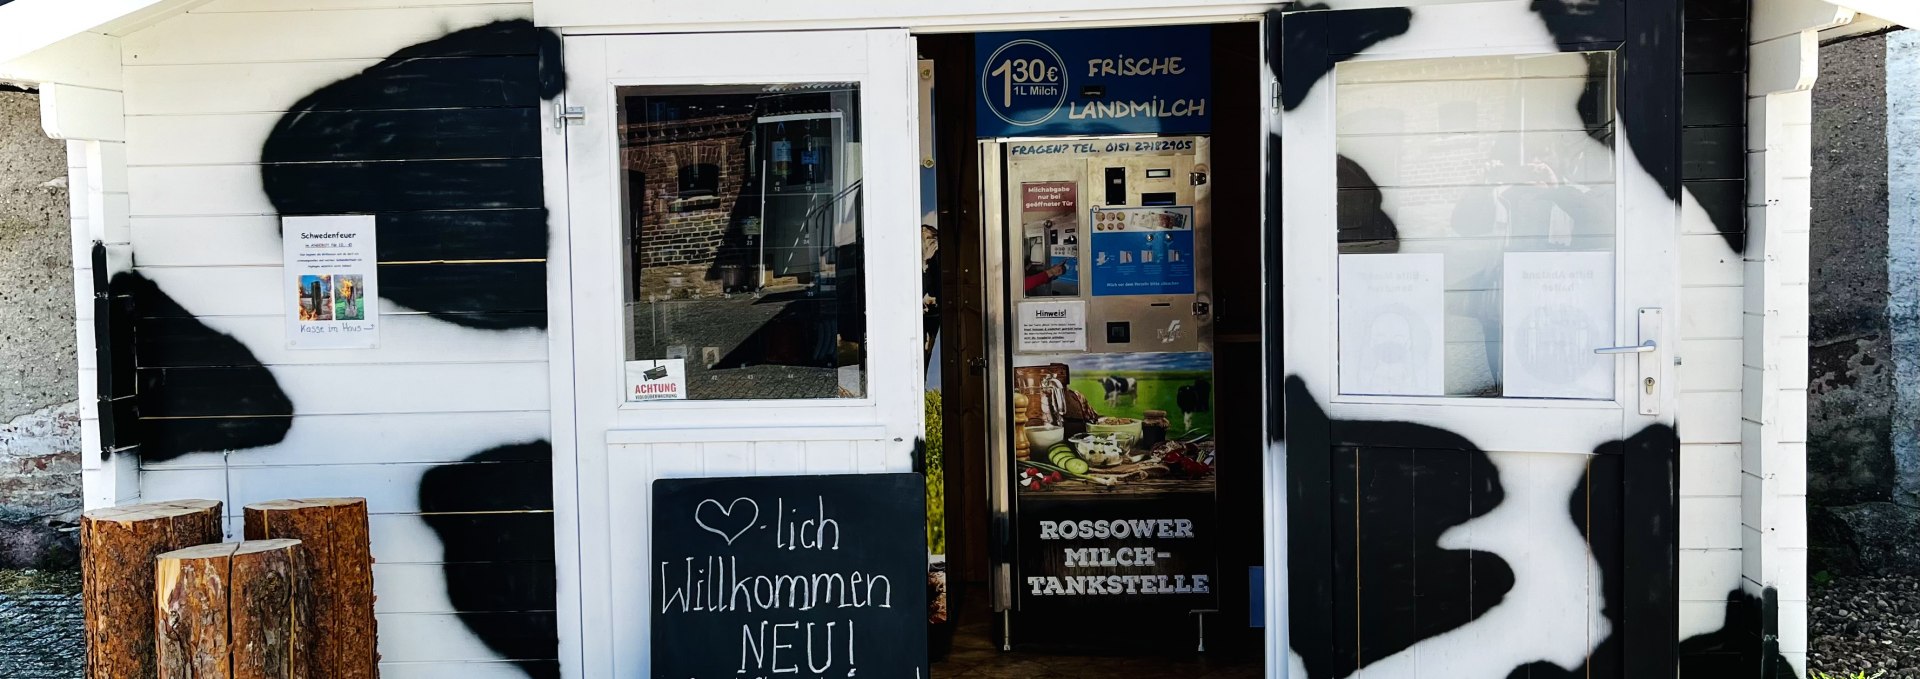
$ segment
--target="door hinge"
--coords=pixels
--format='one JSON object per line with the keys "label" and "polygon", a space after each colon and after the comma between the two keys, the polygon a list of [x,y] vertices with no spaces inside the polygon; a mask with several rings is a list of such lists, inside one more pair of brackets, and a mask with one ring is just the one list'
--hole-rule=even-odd
{"label": "door hinge", "polygon": [[554,104],[554,110],[555,114],[554,125],[556,129],[563,129],[567,124],[584,122],[587,116],[585,106],[567,106],[562,101],[556,100]]}
{"label": "door hinge", "polygon": [[1281,107],[1281,88],[1280,81],[1276,78],[1270,78],[1270,85],[1271,90],[1270,101],[1270,108],[1278,111]]}

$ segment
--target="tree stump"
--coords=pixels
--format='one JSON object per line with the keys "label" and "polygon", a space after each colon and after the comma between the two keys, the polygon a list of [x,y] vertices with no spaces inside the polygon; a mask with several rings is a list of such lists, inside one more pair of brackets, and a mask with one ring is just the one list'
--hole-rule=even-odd
{"label": "tree stump", "polygon": [[154,560],[157,554],[192,546],[218,542],[222,539],[221,502],[209,500],[182,500],[93,510],[83,514],[80,527],[87,678],[92,679],[152,679],[157,676],[154,655]]}
{"label": "tree stump", "polygon": [[278,500],[247,505],[244,509],[244,532],[246,539],[290,538],[302,541],[313,567],[314,593],[312,619],[314,629],[326,631],[315,639],[313,651],[314,679],[372,679],[378,676],[378,658],[367,506],[364,498],[320,498]]}
{"label": "tree stump", "polygon": [[203,545],[160,554],[155,563],[156,644],[159,679],[309,679],[312,640],[309,621],[311,573],[301,541],[280,539]]}

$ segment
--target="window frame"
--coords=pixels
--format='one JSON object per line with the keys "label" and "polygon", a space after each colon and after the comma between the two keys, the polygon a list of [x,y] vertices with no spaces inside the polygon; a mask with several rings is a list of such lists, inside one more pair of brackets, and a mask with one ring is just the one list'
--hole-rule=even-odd
{"label": "window frame", "polygon": [[[568,102],[586,102],[589,120],[565,133],[591,137],[574,148],[598,157],[571,159],[576,168],[586,161],[598,166],[597,178],[570,177],[572,203],[595,202],[618,223],[584,223],[576,209],[573,221],[575,332],[579,344],[578,371],[604,371],[606,387],[581,389],[582,400],[601,392],[622,440],[684,440],[692,430],[725,429],[742,438],[777,437],[780,431],[884,427],[889,431],[918,427],[923,416],[924,368],[920,351],[920,229],[886,229],[884,225],[920,222],[918,190],[910,173],[886,172],[887,168],[917,166],[917,71],[911,55],[912,39],[902,31],[873,30],[741,35],[739,39],[765,45],[788,56],[769,60],[766,52],[713,54],[709,46],[727,35],[648,35],[644,41],[620,41],[618,36],[586,36],[569,41],[605,41],[605,80],[569,83]],[[865,348],[866,393],[855,398],[625,401],[625,354],[625,230],[619,186],[623,173],[617,115],[621,89],[674,86],[807,84],[819,82],[857,83],[861,132],[858,160],[862,180],[861,231],[867,330]],[[665,69],[645,67],[671,53],[693,51],[711,56]],[[592,188],[610,179],[613,191]]]}
{"label": "window frame", "polygon": [[[1477,396],[1460,394],[1423,395],[1346,394],[1339,382],[1339,331],[1330,332],[1334,345],[1325,355],[1326,373],[1331,379],[1328,396],[1330,405],[1343,411],[1357,414],[1359,407],[1432,407],[1519,407],[1598,411],[1621,411],[1628,408],[1627,399],[1637,367],[1632,361],[1614,360],[1614,390],[1610,398]],[[1616,113],[1612,143],[1613,219],[1612,263],[1614,274],[1613,287],[1614,345],[1636,343],[1628,340],[1637,333],[1637,308],[1627,302],[1634,296],[1629,293],[1627,258],[1633,255],[1624,220],[1630,212],[1626,188],[1632,157],[1625,150]],[[1351,56],[1341,63],[1410,61],[1456,58],[1495,57],[1543,57],[1583,53],[1566,51],[1544,52],[1494,45],[1443,52],[1381,52]],[[1337,237],[1327,238],[1328,252],[1314,252],[1308,257],[1323,258],[1330,276],[1328,285],[1330,320],[1339,323],[1338,299],[1339,245]],[[1591,45],[1584,53],[1610,53],[1612,61],[1609,71],[1609,106],[1620,96],[1622,79],[1619,45]],[[1339,93],[1339,63],[1327,73],[1325,113],[1336,112]],[[1337,115],[1328,116],[1333,125],[1332,136],[1339,135]],[[1505,365],[1499,384],[1504,385]]]}

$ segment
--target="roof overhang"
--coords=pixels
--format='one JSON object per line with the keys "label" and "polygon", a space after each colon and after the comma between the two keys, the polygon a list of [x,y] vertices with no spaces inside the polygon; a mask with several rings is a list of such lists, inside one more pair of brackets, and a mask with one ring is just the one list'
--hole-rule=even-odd
{"label": "roof overhang", "polygon": [[[0,5],[0,66],[4,66],[74,37],[86,34],[114,36],[124,35],[209,0],[13,0]],[[1920,27],[1920,3],[1915,0],[1824,0],[1833,5],[1908,27]],[[1420,4],[1437,0],[1405,0],[1405,4]],[[1,77],[21,75],[0,72]]]}
{"label": "roof overhang", "polygon": [[1828,0],[1834,4],[1899,25],[1911,28],[1920,28],[1920,1],[1912,0]]}
{"label": "roof overhang", "polygon": [[180,11],[202,3],[207,0],[14,0],[0,6],[0,64],[6,64],[84,33],[124,35]]}

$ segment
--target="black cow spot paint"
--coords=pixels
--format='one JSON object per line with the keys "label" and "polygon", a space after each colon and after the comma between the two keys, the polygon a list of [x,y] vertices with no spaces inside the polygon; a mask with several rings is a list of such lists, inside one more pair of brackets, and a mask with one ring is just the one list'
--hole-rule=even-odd
{"label": "black cow spot paint", "polygon": [[1330,516],[1323,526],[1300,525],[1289,531],[1291,611],[1296,621],[1327,620],[1329,624],[1296,624],[1293,650],[1301,655],[1310,677],[1338,677],[1409,648],[1417,642],[1466,625],[1502,601],[1515,584],[1512,569],[1502,558],[1489,552],[1441,549],[1438,544],[1441,533],[1493,510],[1505,495],[1492,460],[1468,440],[1444,429],[1405,422],[1330,420],[1297,376],[1286,379],[1290,458],[1327,457],[1323,474],[1304,474],[1299,462],[1289,463],[1290,514]]}
{"label": "black cow spot paint", "polygon": [[1579,486],[1569,497],[1567,511],[1574,526],[1587,536],[1591,554],[1600,568],[1604,616],[1612,630],[1588,655],[1587,662],[1570,670],[1546,661],[1530,663],[1515,669],[1508,675],[1509,679],[1581,679],[1622,676],[1624,588],[1623,528],[1618,520],[1623,511],[1622,479],[1624,458],[1619,440],[1598,447]]}
{"label": "black cow spot paint", "polygon": [[1593,48],[1609,42],[1617,42],[1625,32],[1626,0],[1532,0],[1531,9],[1540,16],[1560,45]]}
{"label": "black cow spot paint", "polygon": [[[1731,30],[1735,35],[1686,36],[1679,59],[1675,59],[1674,42],[1682,40],[1671,12],[1655,2],[1632,8],[1622,0],[1534,0],[1532,7],[1564,50],[1604,49],[1613,42],[1648,48],[1637,57],[1620,60],[1621,76],[1633,83],[1663,72],[1669,76],[1684,63],[1687,67],[1683,82],[1685,104],[1677,109],[1660,97],[1621,97],[1618,105],[1627,130],[1635,131],[1627,140],[1645,169],[1659,180],[1668,198],[1678,200],[1680,190],[1690,191],[1734,252],[1745,252],[1744,182],[1670,182],[1680,161],[1696,162],[1713,149],[1683,140],[1677,156],[1666,134],[1640,134],[1646,130],[1670,128],[1677,123],[1689,126],[1722,125],[1738,129],[1745,106],[1744,76],[1738,72],[1745,62],[1745,26],[1736,27],[1725,22],[1687,23],[1686,31]],[[1734,64],[1724,72],[1699,72],[1695,64],[1719,62]],[[1597,92],[1591,88],[1582,99],[1583,113],[1593,107]],[[1738,163],[1740,156],[1731,149],[1718,150]],[[1719,119],[1702,121],[1700,111]],[[1694,135],[1695,142],[1719,137]],[[1736,147],[1745,137],[1733,134]],[[1711,53],[1719,44],[1723,53]]]}
{"label": "black cow spot paint", "polygon": [[[1614,44],[1623,45],[1618,65],[1620,80],[1643,87],[1675,79],[1681,66],[1677,2],[1666,16],[1648,8],[1630,16],[1625,0],[1534,0],[1530,8],[1538,14],[1563,51],[1610,50]],[[1661,134],[1676,123],[1679,103],[1669,96],[1620,97],[1616,104],[1625,129],[1631,131],[1626,140],[1640,164],[1660,185],[1668,198],[1678,201],[1678,155],[1670,134]],[[1649,8],[1663,3],[1642,3]]]}
{"label": "black cow spot paint", "polygon": [[538,106],[565,88],[558,36],[521,19],[471,28],[397,51],[379,64],[304,97],[280,119],[262,148],[262,184],[281,215],[374,214],[380,219],[381,296],[397,303],[470,328],[545,327],[545,259],[548,242],[542,178]]}
{"label": "black cow spot paint", "polygon": [[1383,41],[1407,33],[1411,23],[1412,11],[1406,8],[1389,8],[1346,10],[1321,14],[1314,13],[1329,8],[1324,4],[1315,4],[1288,11],[1283,15],[1281,39],[1269,47],[1268,62],[1275,72],[1281,74],[1283,107],[1290,112],[1302,103],[1313,86],[1337,64]]}
{"label": "black cow spot paint", "polygon": [[1791,666],[1778,652],[1777,645],[1768,643],[1764,637],[1765,631],[1777,629],[1777,619],[1768,620],[1768,611],[1761,599],[1736,588],[1728,594],[1724,625],[1718,631],[1685,639],[1680,644],[1680,677],[1733,677],[1750,676],[1762,679],[1796,679]]}
{"label": "black cow spot paint", "polygon": [[559,677],[558,660],[553,660],[559,640],[554,601],[556,584],[551,562],[555,550],[552,518],[551,445],[545,441],[499,446],[466,458],[462,463],[435,467],[422,476],[419,500],[423,519],[443,543],[447,593],[463,624],[504,660],[529,661],[519,665],[534,679]]}
{"label": "black cow spot paint", "polygon": [[[134,322],[134,351],[141,366],[136,379],[142,426],[141,457],[148,461],[165,461],[191,452],[235,450],[281,443],[290,429],[293,404],[266,367],[238,339],[205,326],[152,282],[136,272],[116,274],[110,281],[110,294],[131,297],[138,317]],[[173,361],[171,356],[191,355],[192,361]]]}
{"label": "black cow spot paint", "polygon": [[1393,253],[1399,250],[1396,224],[1383,208],[1384,195],[1367,170],[1360,164],[1341,154],[1337,159],[1337,222],[1339,247],[1342,253]]}
{"label": "black cow spot paint", "polygon": [[[1299,377],[1288,376],[1284,395],[1288,425],[1290,514],[1327,516],[1328,522],[1297,521],[1289,531],[1291,611],[1296,623],[1292,650],[1300,655],[1311,677],[1341,677],[1432,637],[1464,626],[1503,600],[1514,585],[1511,567],[1495,554],[1438,549],[1438,537],[1450,528],[1486,513],[1503,501],[1505,492],[1491,459],[1469,441],[1446,429],[1402,422],[1333,420],[1318,406]],[[1612,628],[1580,667],[1569,670],[1543,661],[1515,668],[1510,678],[1632,676],[1672,662],[1672,562],[1661,568],[1657,558],[1672,553],[1677,506],[1663,492],[1670,490],[1676,470],[1657,461],[1674,459],[1679,437],[1671,426],[1651,425],[1632,436],[1597,446],[1581,482],[1566,500],[1567,519],[1584,535],[1600,573],[1603,614]],[[1630,597],[1640,610],[1660,615],[1660,620],[1626,620]],[[1627,658],[1628,648],[1650,648],[1663,657]],[[1626,566],[1631,558],[1642,572],[1630,579]],[[1656,527],[1628,532],[1628,525]]]}

